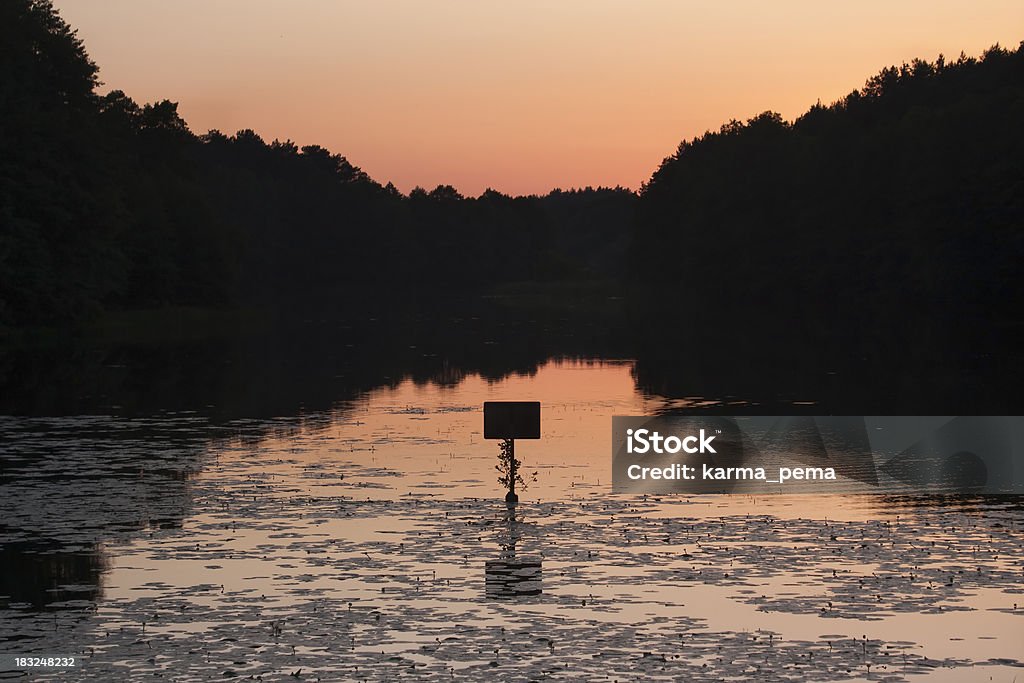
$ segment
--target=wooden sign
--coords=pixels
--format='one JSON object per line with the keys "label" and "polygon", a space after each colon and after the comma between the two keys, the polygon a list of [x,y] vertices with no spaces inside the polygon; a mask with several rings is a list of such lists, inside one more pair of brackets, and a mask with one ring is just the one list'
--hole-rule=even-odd
{"label": "wooden sign", "polygon": [[484,439],[540,439],[540,402],[534,401],[492,401],[484,403]]}

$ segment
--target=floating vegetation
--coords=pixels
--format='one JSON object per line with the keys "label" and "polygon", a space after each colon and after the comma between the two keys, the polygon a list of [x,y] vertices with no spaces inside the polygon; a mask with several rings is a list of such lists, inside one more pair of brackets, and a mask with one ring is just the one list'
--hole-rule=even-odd
{"label": "floating vegetation", "polygon": [[1020,674],[1024,620],[1024,509],[1005,500],[945,501],[797,497],[632,497],[608,495],[588,471],[551,453],[530,454],[539,462],[541,500],[524,500],[511,513],[493,480],[493,445],[469,434],[477,417],[449,404],[424,410],[433,423],[398,397],[378,410],[285,432],[256,420],[213,426],[191,414],[140,419],[96,417],[0,420],[3,495],[0,501],[0,653],[74,653],[82,664],[73,671],[35,671],[33,681],[169,679],[365,680],[481,678],[525,680],[903,680],[970,666],[972,678]]}

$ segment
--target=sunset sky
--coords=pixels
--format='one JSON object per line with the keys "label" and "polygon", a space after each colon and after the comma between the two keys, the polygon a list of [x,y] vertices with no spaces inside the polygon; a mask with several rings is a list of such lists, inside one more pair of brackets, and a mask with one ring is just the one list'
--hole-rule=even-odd
{"label": "sunset sky", "polygon": [[744,119],[770,108],[792,118],[817,101],[830,102],[864,83],[865,78],[885,66],[919,57],[976,55],[995,42],[1014,47],[1024,38],[1024,3],[1019,0],[820,2],[705,2],[570,0],[499,2],[468,0],[350,2],[331,0],[58,0],[54,4],[76,29],[100,67],[105,90],[120,88],[139,101],[174,100],[194,131],[254,129],[268,141],[277,138],[322,145],[346,156],[380,182],[393,181],[401,190],[447,183],[472,196],[489,187],[513,194],[543,193],[554,187],[622,185],[636,189],[680,142],[733,118]]}

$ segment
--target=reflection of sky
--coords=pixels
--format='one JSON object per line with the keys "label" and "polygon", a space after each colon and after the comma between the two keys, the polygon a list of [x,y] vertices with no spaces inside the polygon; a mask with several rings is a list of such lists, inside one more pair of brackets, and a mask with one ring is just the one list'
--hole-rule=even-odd
{"label": "reflection of sky", "polygon": [[494,469],[499,442],[482,439],[482,403],[491,400],[541,400],[541,440],[517,440],[516,455],[523,463],[524,472],[538,471],[537,482],[525,490],[525,497],[547,499],[578,496],[586,489],[610,483],[610,416],[617,414],[640,414],[661,409],[666,402],[658,397],[645,397],[634,388],[630,363],[549,363],[533,375],[514,375],[495,383],[472,374],[454,388],[404,381],[396,387],[372,391],[361,401],[344,407],[338,419],[325,430],[264,442],[263,449],[291,449],[304,459],[325,467],[331,462],[351,461],[401,472],[401,478],[382,481],[390,487],[388,491],[370,491],[369,496],[400,496],[412,491],[450,496],[494,497],[499,492]]}
{"label": "reflection of sky", "polygon": [[[474,541],[462,562],[445,561],[443,550],[435,557],[408,557],[417,575],[453,581],[442,593],[473,602],[483,597],[465,587],[482,579],[482,562],[501,558],[508,533],[494,467],[498,442],[481,440],[482,404],[485,400],[542,400],[542,440],[516,442],[525,471],[538,471],[538,482],[526,490],[523,501],[558,501],[580,505],[549,516],[522,505],[517,555],[544,559],[545,591],[552,601],[574,595],[618,605],[602,618],[613,622],[685,614],[706,619],[713,629],[771,629],[800,640],[847,629],[814,615],[765,612],[736,599],[736,587],[718,585],[668,590],[672,605],[664,605],[645,579],[653,571],[702,564],[706,560],[680,560],[682,554],[696,552],[695,542],[647,545],[640,537],[624,551],[640,564],[610,563],[589,567],[584,582],[556,580],[559,575],[579,570],[579,558],[552,557],[550,545],[565,524],[606,523],[600,509],[603,500],[631,500],[610,495],[610,417],[615,414],[651,414],[665,407],[663,399],[639,395],[632,382],[630,362],[616,363],[548,363],[531,376],[515,376],[493,383],[472,375],[456,387],[418,386],[407,380],[394,388],[375,390],[325,424],[317,419],[315,428],[264,441],[256,447],[229,444],[201,477],[213,485],[233,480],[257,494],[269,517],[243,531],[217,531],[229,516],[219,511],[194,516],[192,524],[213,534],[211,544],[237,557],[217,560],[215,571],[202,558],[175,561],[174,574],[182,585],[218,582],[286,603],[294,599],[295,576],[302,576],[302,588],[387,603],[377,582],[366,582],[379,571],[358,564],[378,561],[383,550],[438,527],[430,500],[484,499],[483,528],[466,532]],[[836,496],[711,496],[686,500],[684,505],[644,503],[644,520],[712,519],[770,515],[792,520],[819,519],[870,527],[898,520],[899,510],[881,510],[869,500]],[[906,640],[913,624],[915,642],[944,647],[950,618],[958,618],[957,632],[983,634],[998,620],[1014,626],[1014,617],[986,612],[986,608],[1005,605],[1010,597],[997,590],[978,590],[969,601],[979,610],[959,616],[892,612],[884,620],[855,626],[875,639]],[[815,575],[828,569],[778,567],[774,575],[759,579],[756,590],[782,600],[810,598],[825,603],[824,587]],[[338,539],[340,556],[353,562],[352,574],[338,576],[335,566],[299,563],[286,544],[312,533],[322,539]],[[294,497],[307,495],[319,500],[345,497],[377,501],[377,514],[330,518],[319,506],[308,521],[296,521]],[[168,573],[159,562],[141,562],[137,554],[113,575],[113,595],[128,599],[154,577]],[[975,658],[1005,653],[1005,640],[981,641],[973,637],[937,654]],[[564,605],[541,603],[516,606],[528,619],[564,615]],[[569,534],[581,553],[608,554],[600,535]],[[867,575],[892,569],[881,557],[877,562],[838,562],[843,571]],[[746,543],[713,535],[704,543],[716,546],[719,565]],[[766,548],[776,543],[816,546],[816,540],[797,532],[759,542]],[[425,501],[423,511],[403,505],[410,495]],[[439,604],[434,593],[423,598],[423,605]],[[622,582],[623,572],[636,576],[636,583]],[[264,560],[254,564],[251,557],[267,552]]]}

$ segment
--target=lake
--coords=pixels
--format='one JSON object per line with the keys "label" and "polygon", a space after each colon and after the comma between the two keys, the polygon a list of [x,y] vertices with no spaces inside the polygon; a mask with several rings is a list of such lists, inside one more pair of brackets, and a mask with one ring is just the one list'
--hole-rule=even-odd
{"label": "lake", "polygon": [[[632,345],[599,314],[584,325],[558,311],[532,312],[513,325],[463,312],[441,327],[374,316],[352,326],[300,321],[272,333],[38,349],[9,355],[0,428],[0,653],[75,655],[77,668],[33,672],[33,680],[131,680],[161,676],[175,680],[393,680],[399,678],[655,680],[1012,680],[1024,664],[1024,507],[1018,497],[939,498],[855,495],[619,495],[611,493],[611,417],[678,410],[831,412],[836,380],[851,371],[849,358],[816,364],[768,396],[748,382],[716,395],[695,372],[691,391],[677,390],[693,358],[665,366],[667,351]],[[513,510],[505,506],[495,470],[497,442],[482,439],[482,402],[518,399],[542,400],[543,439],[516,443],[525,471],[537,474]]]}

